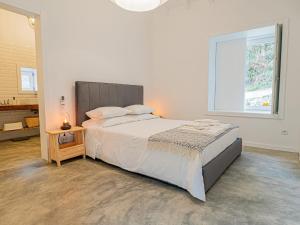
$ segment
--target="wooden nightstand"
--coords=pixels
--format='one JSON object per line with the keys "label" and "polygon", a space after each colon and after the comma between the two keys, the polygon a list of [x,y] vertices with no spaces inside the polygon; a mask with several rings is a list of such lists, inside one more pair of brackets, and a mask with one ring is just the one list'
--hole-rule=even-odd
{"label": "wooden nightstand", "polygon": [[[49,135],[48,162],[50,162],[53,160],[57,161],[56,162],[58,167],[62,166],[61,165],[61,161],[82,155],[84,159],[86,155],[85,146],[84,133],[85,129],[86,128],[74,126],[76,127],[73,127],[69,130],[58,130],[46,131]],[[67,133],[73,133],[74,135],[74,141],[69,143],[63,144],[59,144],[59,136],[64,134]]]}

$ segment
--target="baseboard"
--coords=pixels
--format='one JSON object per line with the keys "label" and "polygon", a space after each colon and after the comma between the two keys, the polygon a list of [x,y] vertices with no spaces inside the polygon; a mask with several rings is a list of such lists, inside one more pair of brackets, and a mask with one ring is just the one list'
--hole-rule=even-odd
{"label": "baseboard", "polygon": [[298,149],[292,147],[286,146],[282,146],[267,144],[254,142],[248,141],[244,141],[243,139],[243,145],[246,146],[260,148],[272,150],[283,151],[296,153],[300,153]]}

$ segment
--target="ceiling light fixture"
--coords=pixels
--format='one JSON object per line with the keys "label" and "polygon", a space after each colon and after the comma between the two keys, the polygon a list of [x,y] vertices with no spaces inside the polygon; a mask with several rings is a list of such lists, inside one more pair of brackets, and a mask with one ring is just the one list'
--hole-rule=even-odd
{"label": "ceiling light fixture", "polygon": [[158,7],[168,1],[169,0],[110,0],[112,1],[120,7],[127,10],[132,11],[139,12],[143,12],[152,10]]}

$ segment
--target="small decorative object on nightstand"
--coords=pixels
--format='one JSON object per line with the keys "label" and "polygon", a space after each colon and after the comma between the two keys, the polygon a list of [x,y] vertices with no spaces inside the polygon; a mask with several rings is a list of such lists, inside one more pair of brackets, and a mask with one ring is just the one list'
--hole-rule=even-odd
{"label": "small decorative object on nightstand", "polygon": [[70,130],[71,128],[71,126],[69,122],[68,123],[69,119],[69,114],[67,113],[65,113],[65,116],[63,124],[61,127],[62,130]]}
{"label": "small decorative object on nightstand", "polygon": [[[57,130],[47,131],[47,132],[49,136],[49,140],[48,161],[51,162],[52,160],[56,160],[57,166],[61,167],[61,161],[82,155],[85,159],[86,154],[85,149],[85,145],[84,134],[85,128],[75,126],[68,130]],[[74,139],[73,141],[68,143],[62,144],[59,143],[59,138],[62,134],[63,135],[67,133],[73,133],[74,135]]]}
{"label": "small decorative object on nightstand", "polygon": [[70,124],[67,120],[68,119],[65,119],[62,126],[61,127],[62,130],[70,130],[71,129],[71,125]]}

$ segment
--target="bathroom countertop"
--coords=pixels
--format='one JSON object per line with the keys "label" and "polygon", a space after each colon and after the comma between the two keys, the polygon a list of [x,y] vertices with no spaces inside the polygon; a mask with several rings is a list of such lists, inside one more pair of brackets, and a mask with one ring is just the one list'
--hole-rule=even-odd
{"label": "bathroom countertop", "polygon": [[4,111],[17,110],[38,110],[38,104],[33,104],[35,105],[0,105],[0,111]]}

